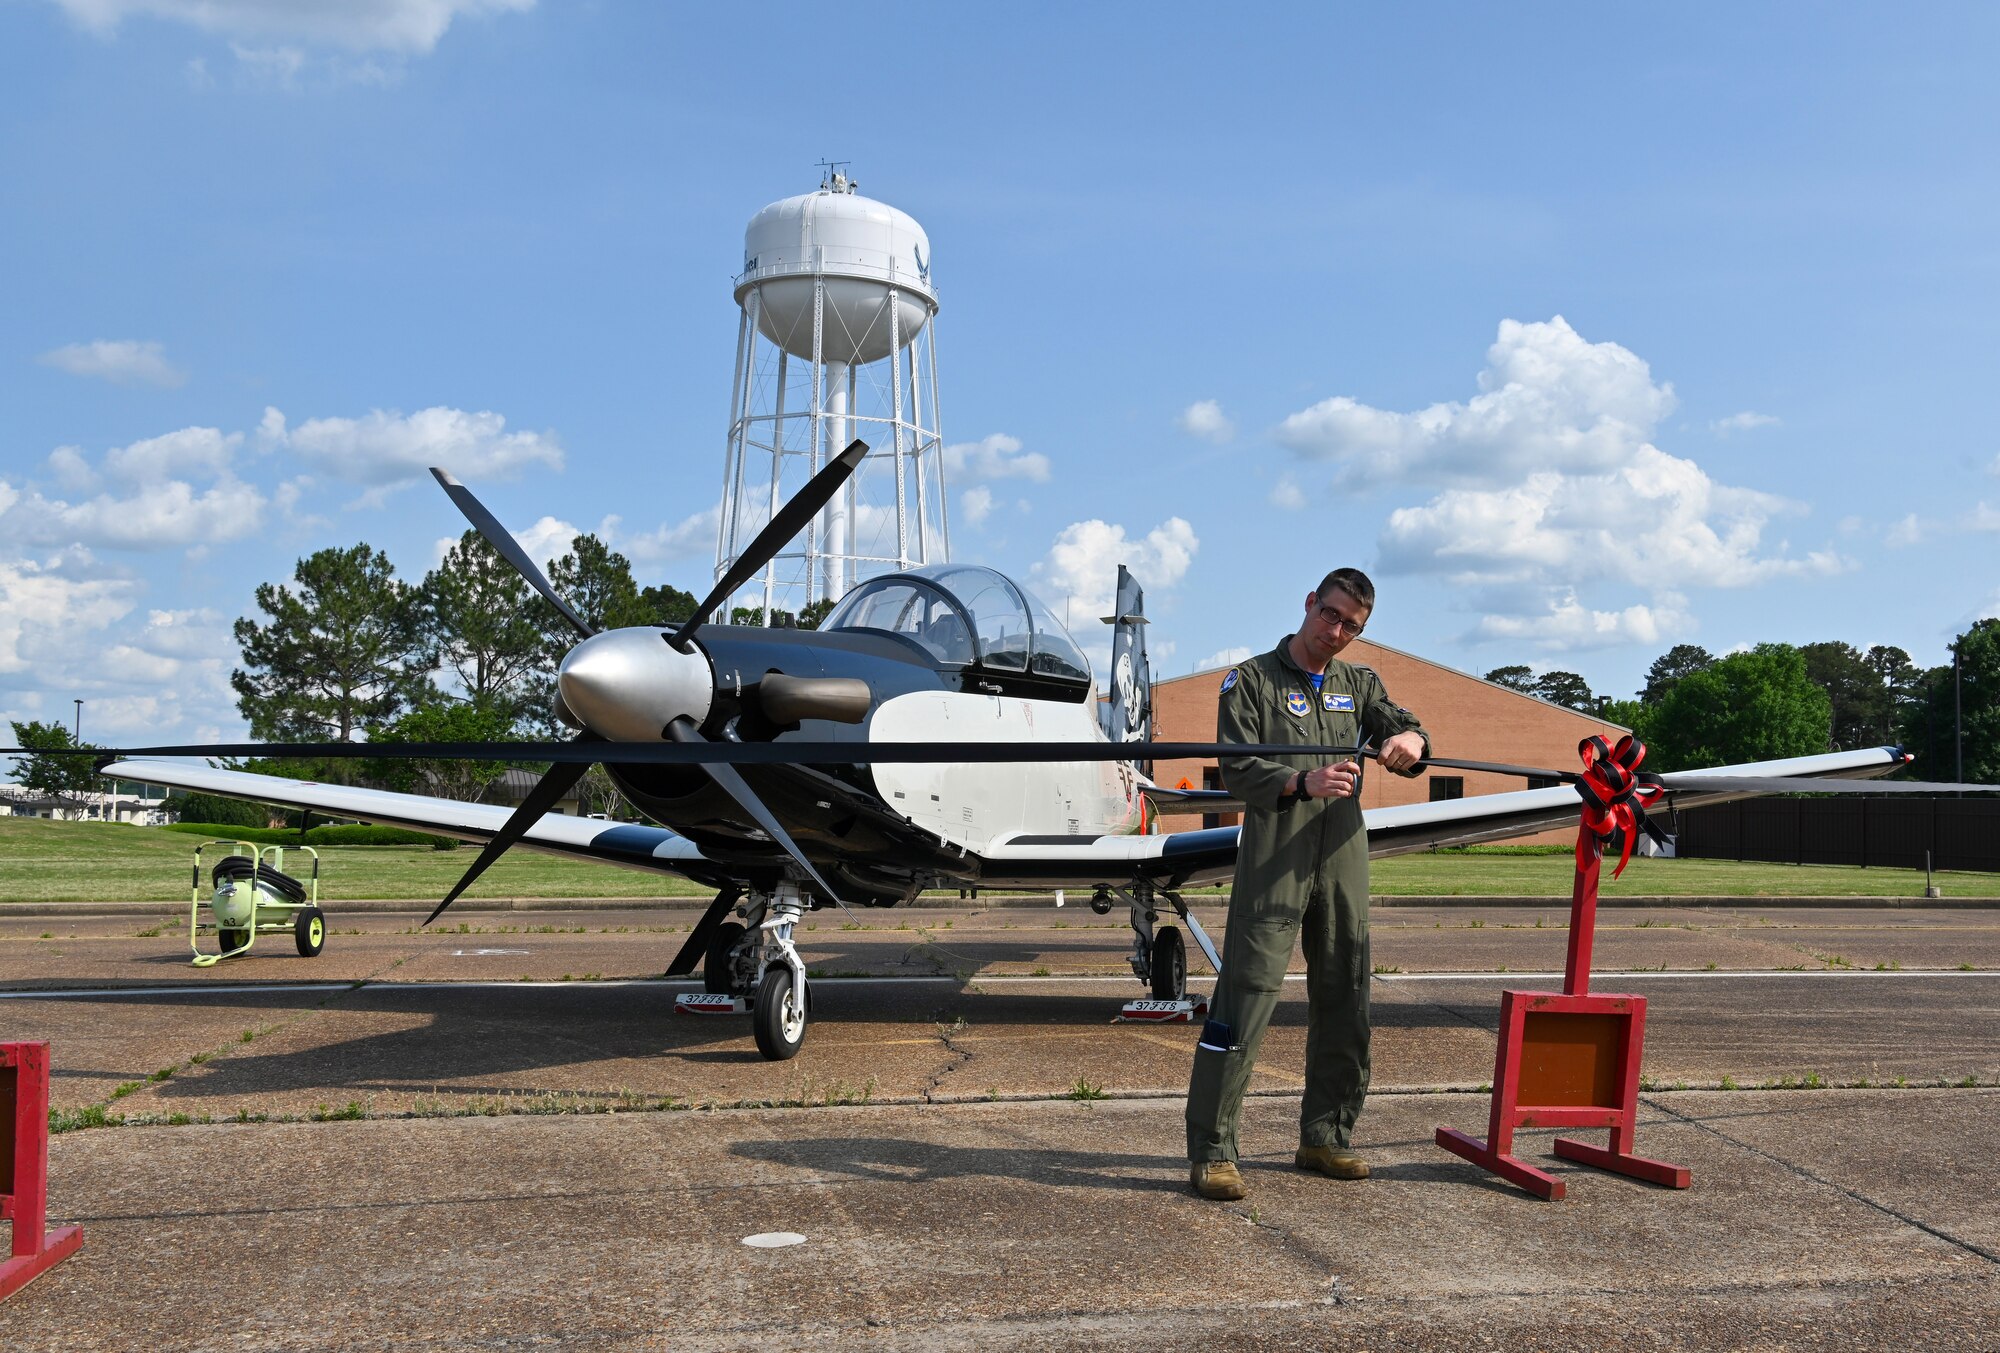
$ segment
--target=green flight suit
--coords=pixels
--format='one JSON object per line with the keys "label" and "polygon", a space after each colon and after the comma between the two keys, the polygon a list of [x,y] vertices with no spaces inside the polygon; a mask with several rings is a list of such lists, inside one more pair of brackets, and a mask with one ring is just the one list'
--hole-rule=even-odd
{"label": "green flight suit", "polygon": [[[1323,755],[1223,759],[1222,784],[1245,804],[1221,969],[1193,1065],[1186,1114],[1188,1154],[1192,1161],[1235,1160],[1242,1099],[1295,944],[1303,940],[1308,992],[1307,1078],[1301,1113],[1300,1144],[1348,1146],[1369,1080],[1368,843],[1358,798],[1285,799],[1292,774],[1330,761]],[[1218,712],[1217,742],[1355,746],[1364,730],[1374,747],[1401,731],[1424,732],[1415,716],[1392,703],[1374,671],[1332,659],[1320,690],[1290,656],[1288,635],[1274,651],[1252,658],[1224,677]]]}

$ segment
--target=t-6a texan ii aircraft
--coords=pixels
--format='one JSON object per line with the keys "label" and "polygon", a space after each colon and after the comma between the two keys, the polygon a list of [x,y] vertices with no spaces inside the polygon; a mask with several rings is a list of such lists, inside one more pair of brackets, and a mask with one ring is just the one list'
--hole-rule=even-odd
{"label": "t-6a texan ii aircraft", "polygon": [[[1120,569],[1110,698],[1100,716],[1091,666],[1062,624],[1024,589],[993,569],[948,563],[883,574],[854,585],[816,631],[712,625],[707,619],[831,500],[868,448],[857,440],[787,502],[679,628],[593,629],[567,605],[526,552],[462,484],[433,472],[475,527],[579,633],[558,671],[558,717],[577,734],[567,742],[454,744],[243,744],[125,749],[100,764],[106,775],[449,835],[486,847],[431,919],[511,846],[688,876],[717,894],[668,972],[687,975],[698,961],[717,1004],[752,1013],[758,1047],[770,1059],[794,1055],[808,1026],[807,976],[794,936],[802,915],[825,904],[891,906],[934,888],[1089,891],[1098,910],[1123,902],[1136,935],[1132,967],[1160,1001],[1184,996],[1187,958],[1179,929],[1158,916],[1174,912],[1213,966],[1220,960],[1183,902],[1182,889],[1230,878],[1239,828],[1158,832],[1160,809],[1228,808],[1227,795],[1160,789],[1141,770],[1149,757],[1312,752],[1314,748],[1151,743],[1140,588]],[[142,758],[232,755],[375,757],[387,755],[549,762],[550,768],[516,810]],[[1577,820],[1578,792],[1565,786],[1368,811],[1366,822],[1375,856],[1525,834]],[[1858,790],[1852,779],[1886,774],[1908,759],[1891,747],[1659,777],[1685,803],[1807,786]],[[624,795],[657,826],[614,824],[549,811],[593,764],[603,764]],[[1357,747],[1327,746],[1328,760],[1355,753]]]}

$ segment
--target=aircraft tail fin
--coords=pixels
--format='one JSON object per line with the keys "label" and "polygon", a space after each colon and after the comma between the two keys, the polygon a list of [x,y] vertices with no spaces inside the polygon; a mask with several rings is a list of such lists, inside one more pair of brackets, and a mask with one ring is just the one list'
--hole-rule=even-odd
{"label": "aircraft tail fin", "polygon": [[1106,734],[1112,741],[1145,742],[1152,740],[1152,709],[1150,673],[1146,650],[1142,588],[1122,563],[1119,568],[1114,614],[1101,618],[1114,628],[1108,702],[1101,708]]}

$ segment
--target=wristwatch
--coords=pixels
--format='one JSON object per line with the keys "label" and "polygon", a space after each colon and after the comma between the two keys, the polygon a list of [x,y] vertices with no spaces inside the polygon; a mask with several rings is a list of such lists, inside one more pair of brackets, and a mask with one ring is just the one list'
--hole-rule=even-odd
{"label": "wristwatch", "polygon": [[1311,797],[1307,789],[1306,780],[1307,772],[1302,770],[1296,773],[1296,787],[1287,796],[1287,800],[1295,802],[1307,802]]}

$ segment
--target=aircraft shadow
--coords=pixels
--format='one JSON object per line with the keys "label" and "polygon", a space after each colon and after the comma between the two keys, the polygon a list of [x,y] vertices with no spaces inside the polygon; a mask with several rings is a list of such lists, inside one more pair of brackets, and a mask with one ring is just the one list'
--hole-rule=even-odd
{"label": "aircraft shadow", "polygon": [[1113,1153],[1041,1148],[949,1146],[894,1138],[846,1137],[836,1138],[740,1141],[730,1144],[730,1153],[743,1159],[815,1172],[840,1174],[875,1182],[919,1183],[982,1177],[1049,1185],[1126,1191],[1186,1192],[1186,1160],[1178,1155]]}

